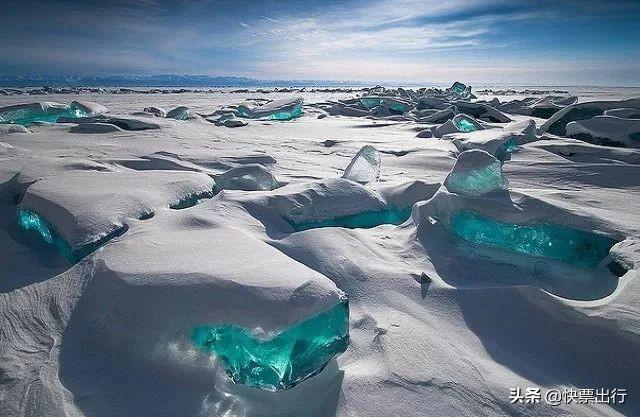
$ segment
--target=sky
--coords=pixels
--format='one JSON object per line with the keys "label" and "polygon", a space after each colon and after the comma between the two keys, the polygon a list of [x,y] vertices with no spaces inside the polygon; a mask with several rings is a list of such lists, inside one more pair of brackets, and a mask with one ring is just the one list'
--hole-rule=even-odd
{"label": "sky", "polygon": [[0,0],[0,75],[132,75],[173,74],[243,76],[262,79],[352,80],[378,82],[446,83],[455,80],[476,84],[640,86],[640,0],[598,1],[590,0],[538,1],[472,0],[306,0],[225,1],[211,0],[117,0],[88,2],[84,0]]}

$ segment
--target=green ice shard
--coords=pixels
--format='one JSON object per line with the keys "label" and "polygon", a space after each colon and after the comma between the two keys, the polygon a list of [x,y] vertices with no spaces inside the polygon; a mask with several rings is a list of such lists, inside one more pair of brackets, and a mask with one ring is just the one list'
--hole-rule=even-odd
{"label": "green ice shard", "polygon": [[454,121],[454,122],[456,126],[460,131],[460,132],[465,133],[473,132],[477,130],[477,128],[473,123],[468,120],[463,118],[460,118]]}
{"label": "green ice shard", "polygon": [[463,210],[454,214],[450,223],[450,229],[457,237],[474,244],[483,245],[536,257],[550,258],[582,268],[595,268],[608,254],[612,246],[617,242],[612,238],[598,234],[551,224],[526,225],[503,223],[469,210]]}
{"label": "green ice shard", "polygon": [[393,209],[371,212],[360,213],[352,215],[333,218],[316,222],[292,223],[292,227],[297,231],[301,231],[310,229],[328,227],[340,227],[353,229],[358,228],[370,228],[386,224],[398,225],[403,223],[410,217],[412,208],[411,206],[401,210]]}
{"label": "green ice shard", "polygon": [[269,116],[262,117],[262,119],[269,120],[288,120],[302,116],[303,109],[303,105],[304,104],[300,103],[295,105],[293,109],[289,111],[280,111],[267,115]]}
{"label": "green ice shard", "polygon": [[3,109],[0,113],[0,123],[12,123],[27,126],[34,122],[41,122],[56,123],[60,117],[74,118],[87,117],[87,113],[74,105],[62,105],[55,103],[42,103],[44,104],[35,103],[35,104],[11,106]]}
{"label": "green ice shard", "polygon": [[126,230],[125,226],[116,229],[97,240],[83,245],[74,249],[58,234],[54,227],[41,216],[29,209],[19,209],[17,217],[18,224],[23,230],[35,232],[47,243],[52,246],[71,263],[76,263],[113,238],[123,234]]}
{"label": "green ice shard", "polygon": [[346,295],[341,302],[332,308],[265,339],[252,334],[249,330],[226,324],[197,326],[192,331],[192,341],[195,346],[216,355],[229,376],[237,383],[271,391],[285,390],[322,371],[330,360],[347,349],[349,337],[348,302]]}

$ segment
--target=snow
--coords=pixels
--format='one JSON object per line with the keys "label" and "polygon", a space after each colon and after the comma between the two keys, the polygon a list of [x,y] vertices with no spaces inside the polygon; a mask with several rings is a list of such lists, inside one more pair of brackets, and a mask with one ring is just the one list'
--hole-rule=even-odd
{"label": "snow", "polygon": [[[566,137],[574,123],[627,138],[632,112],[639,101],[617,91],[603,92],[604,102],[573,104],[575,91],[554,99],[548,91],[480,95],[464,108],[446,89],[377,88],[366,91],[189,92],[160,94],[78,93],[72,99],[103,104],[110,113],[49,124],[30,123],[29,134],[2,134],[0,153],[0,415],[73,416],[342,416],[632,416],[640,413],[636,387],[640,385],[640,282],[639,149],[614,147]],[[193,343],[194,328],[230,325],[264,341],[336,307],[346,294],[349,301],[349,347],[289,389],[273,392],[233,382],[223,359]],[[625,388],[630,392],[624,404],[511,404],[508,391],[515,387],[539,387],[543,390]],[[22,230],[17,223],[19,209],[32,209],[72,247],[109,238],[70,263],[36,233]],[[251,100],[251,108],[273,111],[295,107],[297,94],[303,99],[302,114],[287,121],[247,118],[247,126],[233,130],[207,121],[237,109],[236,103]],[[363,183],[341,178],[355,155],[366,146],[374,147],[379,164],[368,164],[377,180]],[[465,113],[481,127],[473,132],[453,131],[441,138],[415,137]],[[362,96],[407,102],[415,107],[402,114],[375,113],[362,106]],[[184,106],[204,118],[178,120],[131,114],[152,106],[169,109]],[[479,190],[456,186],[453,173],[467,179],[477,169],[492,174]],[[74,131],[84,124],[111,123],[122,130],[91,135]],[[518,150],[502,163],[490,154],[513,138]],[[24,104],[24,95],[0,96],[0,107]],[[535,107],[558,110],[554,115],[524,114]],[[47,100],[69,104],[69,94],[49,94]],[[567,248],[564,252],[541,250],[541,241]],[[588,247],[598,249],[589,262],[579,261]],[[524,102],[506,106],[511,95]],[[225,187],[223,179],[243,184]],[[605,127],[601,119],[618,119]]]}

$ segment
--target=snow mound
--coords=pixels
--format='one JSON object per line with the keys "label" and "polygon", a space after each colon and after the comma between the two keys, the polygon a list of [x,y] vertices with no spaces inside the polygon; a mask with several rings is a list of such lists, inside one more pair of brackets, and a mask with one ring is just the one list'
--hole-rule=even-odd
{"label": "snow mound", "polygon": [[[182,171],[108,172],[87,171],[83,172],[70,172],[38,181],[29,187],[19,206],[19,211],[26,212],[24,228],[30,222],[35,222],[34,228],[51,244],[55,237],[46,237],[57,234],[69,247],[71,255],[115,232],[134,220],[176,203],[187,197],[209,192],[213,189],[214,181],[206,174]],[[34,213],[37,218],[28,214]]]}
{"label": "snow mound", "polygon": [[21,125],[15,124],[0,124],[0,136],[3,135],[11,134],[16,133],[31,133],[26,127]]}
{"label": "snow mound", "polygon": [[69,131],[71,133],[85,133],[89,134],[100,133],[107,133],[118,132],[124,130],[113,124],[105,123],[97,123],[82,123],[76,126],[71,127]]}

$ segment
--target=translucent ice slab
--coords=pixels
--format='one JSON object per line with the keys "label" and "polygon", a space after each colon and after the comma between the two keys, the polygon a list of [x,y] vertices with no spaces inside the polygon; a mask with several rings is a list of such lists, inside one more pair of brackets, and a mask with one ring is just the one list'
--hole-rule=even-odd
{"label": "translucent ice slab", "polygon": [[0,123],[12,123],[27,126],[34,122],[41,122],[56,123],[60,117],[73,118],[86,117],[88,114],[76,104],[67,105],[55,103],[44,102],[42,103],[35,103],[11,106],[0,109]]}
{"label": "translucent ice slab", "polygon": [[365,183],[377,181],[380,175],[381,156],[379,151],[377,151],[372,145],[365,145],[355,156],[345,170],[343,178],[362,183]]}
{"label": "translucent ice slab", "polygon": [[346,295],[341,302],[332,308],[277,333],[262,337],[249,330],[226,324],[197,326],[192,332],[192,340],[195,346],[215,354],[230,377],[237,383],[272,391],[285,390],[322,371],[330,360],[347,349],[349,337],[349,315],[348,302]]}
{"label": "translucent ice slab", "polygon": [[570,264],[577,267],[594,268],[607,256],[612,246],[617,242],[612,238],[598,234],[556,225],[548,224],[525,225],[500,222],[469,210],[462,210],[453,215],[449,227],[453,234],[466,241],[474,244],[488,246],[536,257],[550,258]]}

